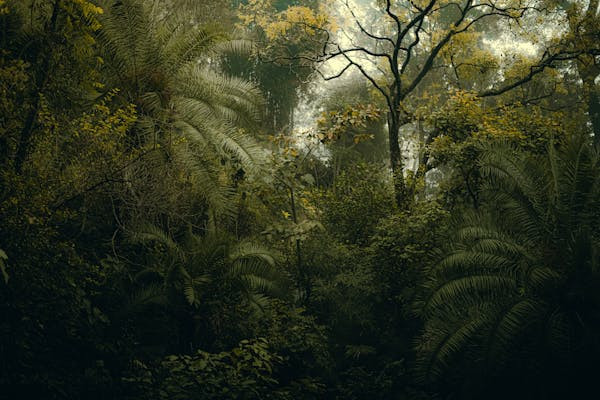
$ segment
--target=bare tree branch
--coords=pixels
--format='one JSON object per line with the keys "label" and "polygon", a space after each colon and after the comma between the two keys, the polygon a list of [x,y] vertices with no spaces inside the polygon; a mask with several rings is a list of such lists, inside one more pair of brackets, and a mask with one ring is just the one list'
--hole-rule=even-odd
{"label": "bare tree branch", "polygon": [[326,76],[318,69],[316,70],[319,75],[326,81],[332,80],[341,77],[351,66],[352,68],[352,64],[350,63],[349,63],[338,73],[334,75],[330,76]]}
{"label": "bare tree branch", "polygon": [[[423,66],[417,75],[409,85],[403,92],[403,96],[406,96],[414,90],[429,71],[442,48],[449,42],[451,38],[459,32],[451,29],[437,45],[432,49]],[[454,26],[459,26],[464,20],[471,8],[472,0],[468,0],[459,17],[454,24]]]}
{"label": "bare tree branch", "polygon": [[397,30],[400,31],[402,26],[402,24],[398,16],[391,11],[391,2],[390,0],[386,0],[386,11],[387,15],[391,17],[395,22],[397,27]]}
{"label": "bare tree branch", "polygon": [[373,86],[384,96],[389,107],[391,108],[392,106],[391,100],[389,95],[376,81],[372,76],[370,76],[362,66],[351,59],[346,53],[342,53],[342,54],[350,64],[356,67],[364,77],[368,79]]}
{"label": "bare tree branch", "polygon": [[364,28],[355,14],[353,10],[350,6],[347,0],[345,0],[345,4],[348,9],[353,17],[357,25],[362,33],[371,38],[380,41],[384,41],[389,43],[393,46],[395,46],[395,42],[390,38],[389,37],[379,36],[372,33],[368,31]]}
{"label": "bare tree branch", "polygon": [[415,38],[413,42],[409,45],[406,53],[406,57],[400,69],[400,74],[404,73],[411,59],[412,55],[413,48],[419,43],[420,39],[419,33],[420,33],[424,19],[421,19],[414,33],[415,34]]}
{"label": "bare tree branch", "polygon": [[576,59],[586,52],[583,51],[577,51],[573,52],[559,53],[545,57],[548,52],[545,52],[540,63],[531,67],[529,73],[523,77],[511,83],[505,85],[499,88],[491,89],[477,93],[478,97],[488,97],[501,95],[532,80],[537,75],[542,72],[547,68],[553,67],[555,62],[562,61],[572,60]]}
{"label": "bare tree branch", "polygon": [[397,38],[397,42],[402,42],[412,27],[418,24],[422,25],[422,20],[424,20],[426,16],[430,13],[435,4],[436,4],[437,0],[431,0],[427,6],[415,17],[409,22],[403,30],[399,30]]}

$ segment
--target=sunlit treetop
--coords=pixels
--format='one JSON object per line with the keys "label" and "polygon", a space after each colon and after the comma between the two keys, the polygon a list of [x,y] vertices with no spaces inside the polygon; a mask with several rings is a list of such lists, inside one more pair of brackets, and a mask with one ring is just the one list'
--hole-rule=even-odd
{"label": "sunlit treetop", "polygon": [[333,27],[330,22],[330,18],[323,3],[316,7],[311,7],[304,5],[292,5],[280,11],[275,7],[273,0],[251,0],[246,4],[240,5],[238,15],[243,25],[249,27],[256,27],[261,29],[270,41],[274,41],[278,39],[284,39],[290,41],[300,41],[304,38],[322,34],[325,30],[332,30]]}
{"label": "sunlit treetop", "polygon": [[0,0],[0,15],[5,15],[9,13],[10,11],[7,4],[6,5],[6,0]]}

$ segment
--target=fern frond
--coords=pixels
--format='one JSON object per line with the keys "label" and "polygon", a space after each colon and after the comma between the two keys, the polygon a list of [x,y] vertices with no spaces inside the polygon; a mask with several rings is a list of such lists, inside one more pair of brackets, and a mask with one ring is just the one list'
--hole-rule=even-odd
{"label": "fern frond", "polygon": [[156,242],[162,244],[168,249],[177,254],[183,254],[182,250],[174,240],[166,233],[161,229],[149,223],[144,223],[128,232],[128,236],[131,241],[137,243],[149,243]]}
{"label": "fern frond", "polygon": [[487,345],[487,364],[496,369],[501,369],[501,363],[506,360],[507,356],[517,340],[521,338],[523,334],[529,331],[531,327],[539,323],[546,311],[546,307],[544,303],[530,298],[525,298],[515,297],[514,301],[509,303],[503,308],[501,304],[496,306],[496,317],[494,322],[491,326],[488,334]]}
{"label": "fern frond", "polygon": [[423,309],[426,314],[431,314],[441,307],[455,307],[459,308],[480,303],[485,300],[496,299],[515,293],[518,286],[516,281],[510,277],[491,274],[480,273],[475,275],[458,277],[443,282],[433,289],[431,295],[425,299]]}
{"label": "fern frond", "polygon": [[[486,373],[495,373],[508,366],[509,359],[523,352],[530,354],[559,354],[564,361],[572,348],[571,341],[585,341],[587,328],[581,321],[596,319],[589,310],[598,308],[597,301],[585,296],[592,283],[580,284],[581,275],[597,283],[599,246],[597,226],[600,222],[600,172],[597,152],[583,140],[571,139],[559,148],[549,147],[546,157],[533,156],[506,146],[485,148],[481,161],[481,172],[487,184],[485,193],[492,206],[484,211],[465,213],[451,242],[435,266],[430,268],[424,294],[419,297],[417,304],[425,318],[425,326],[419,347],[421,372],[424,378],[438,379],[460,358],[474,368],[488,367]],[[564,293],[576,294],[588,304],[575,304]],[[565,310],[578,316],[572,318]]]}
{"label": "fern frond", "polygon": [[262,246],[251,242],[241,242],[232,250],[229,256],[230,262],[235,263],[241,260],[256,259],[261,261],[274,268],[276,261],[276,256],[273,251]]}
{"label": "fern frond", "polygon": [[157,284],[151,284],[149,285],[145,285],[138,289],[134,290],[125,304],[119,311],[119,315],[130,315],[144,310],[146,307],[154,305],[159,306],[168,306],[168,299],[163,285]]}
{"label": "fern frond", "polygon": [[489,322],[485,319],[475,313],[470,318],[452,327],[446,322],[444,330],[439,328],[445,324],[437,324],[426,326],[424,335],[417,362],[417,378],[422,382],[429,382],[437,379],[443,375],[449,368],[451,364],[459,355],[464,354],[468,345],[474,342],[480,333]]}

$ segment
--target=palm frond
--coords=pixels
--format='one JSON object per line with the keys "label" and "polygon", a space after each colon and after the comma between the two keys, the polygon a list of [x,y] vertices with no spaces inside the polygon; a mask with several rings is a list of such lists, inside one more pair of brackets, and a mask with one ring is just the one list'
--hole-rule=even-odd
{"label": "palm frond", "polygon": [[250,242],[241,242],[233,249],[229,255],[230,262],[235,263],[241,260],[245,260],[254,259],[259,260],[272,267],[274,267],[276,262],[276,256],[273,251],[267,248],[257,244]]}
{"label": "palm frond", "polygon": [[443,282],[433,289],[431,295],[425,299],[423,309],[426,315],[435,313],[437,309],[451,306],[459,308],[480,303],[487,300],[491,300],[500,298],[514,294],[518,286],[514,278],[492,274],[479,273],[469,276],[463,276],[454,278]]}
{"label": "palm frond", "polygon": [[529,298],[523,298],[516,296],[513,301],[509,301],[505,307],[502,303],[496,305],[495,320],[490,327],[486,346],[487,350],[486,360],[489,367],[499,370],[509,354],[511,349],[515,347],[515,342],[533,327],[540,323],[546,311],[546,305],[542,302]]}
{"label": "palm frond", "polygon": [[168,306],[168,300],[164,285],[158,284],[150,284],[148,285],[144,285],[140,288],[134,290],[125,304],[119,311],[119,315],[123,316],[132,314],[144,310],[146,307],[154,305],[159,306]]}
{"label": "palm frond", "polygon": [[144,223],[128,232],[128,237],[132,242],[139,243],[150,243],[155,242],[161,244],[174,253],[179,255],[183,255],[183,251],[175,241],[166,233],[161,229],[154,225],[149,223]]}
{"label": "palm frond", "polygon": [[168,74],[173,75],[179,72],[183,66],[190,63],[196,64],[200,61],[205,60],[207,56],[212,55],[217,51],[216,46],[220,43],[224,42],[225,36],[222,32],[204,27],[195,26],[190,28],[178,23],[171,26],[163,26],[157,35],[157,40],[163,45],[160,46],[161,56],[165,61],[167,66],[166,70]]}
{"label": "palm frond", "polygon": [[[429,270],[424,295],[420,296],[417,304],[426,320],[419,348],[420,372],[424,378],[438,379],[452,368],[459,358],[469,366],[493,374],[508,366],[508,361],[520,351],[530,354],[558,354],[563,361],[573,349],[572,340],[585,340],[588,334],[581,321],[593,320],[600,303],[585,294],[592,283],[581,284],[581,276],[598,283],[597,257],[599,245],[596,228],[600,222],[599,182],[600,176],[597,152],[584,140],[571,139],[558,148],[550,147],[545,157],[528,155],[506,145],[485,148],[481,160],[482,176],[487,183],[484,192],[492,206],[482,211],[465,213],[451,242],[437,264]],[[565,293],[576,293],[587,301],[576,306],[565,297]]]}
{"label": "palm frond", "polygon": [[452,325],[446,322],[446,324],[435,324],[425,327],[425,335],[420,346],[419,356],[417,360],[417,378],[422,382],[429,382],[440,378],[449,369],[453,362],[459,355],[464,354],[467,346],[474,341],[489,321],[474,312],[470,318],[462,321],[458,324]]}
{"label": "palm frond", "polygon": [[[130,134],[137,136],[134,144],[142,148],[161,145],[165,156],[163,162],[168,163],[175,157],[180,159],[178,165],[196,184],[196,188],[206,190],[204,195],[213,213],[230,215],[233,208],[228,191],[213,170],[219,159],[231,159],[242,164],[245,172],[259,172],[265,158],[265,152],[250,135],[242,132],[241,126],[253,127],[261,117],[264,101],[256,85],[238,78],[227,76],[219,71],[219,61],[223,51],[243,51],[248,44],[244,40],[228,42],[220,30],[204,26],[193,26],[174,13],[166,18],[162,9],[142,0],[104,0],[102,6],[106,11],[102,18],[102,27],[98,33],[98,41],[104,61],[104,70],[109,86],[120,88],[124,100],[137,106],[138,120]],[[196,146],[171,146],[185,139],[193,142]],[[196,160],[189,156],[193,147],[194,152],[199,149]]]}

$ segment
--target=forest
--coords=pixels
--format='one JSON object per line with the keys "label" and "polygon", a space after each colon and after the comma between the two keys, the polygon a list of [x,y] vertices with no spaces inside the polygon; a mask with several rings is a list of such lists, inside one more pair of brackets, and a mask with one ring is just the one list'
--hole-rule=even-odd
{"label": "forest", "polygon": [[600,0],[0,0],[0,399],[145,400],[263,399],[268,400],[557,400],[599,398],[600,343]]}

